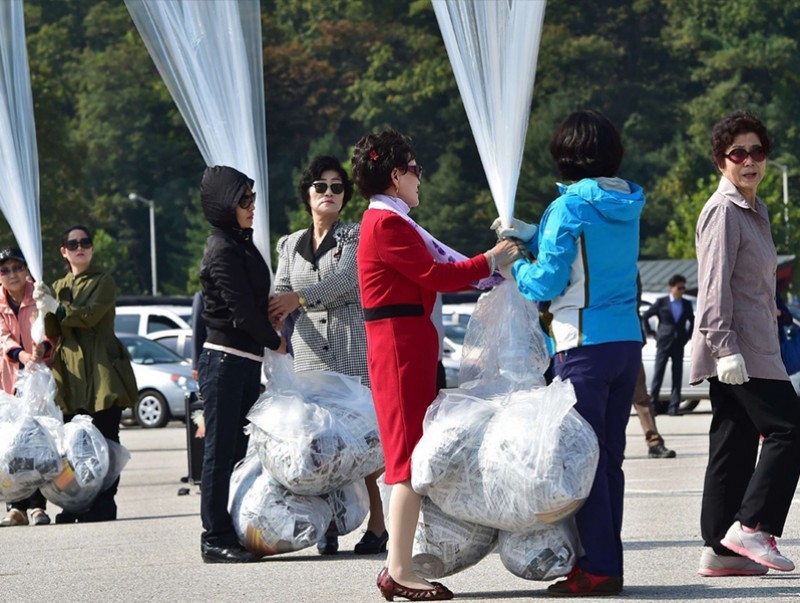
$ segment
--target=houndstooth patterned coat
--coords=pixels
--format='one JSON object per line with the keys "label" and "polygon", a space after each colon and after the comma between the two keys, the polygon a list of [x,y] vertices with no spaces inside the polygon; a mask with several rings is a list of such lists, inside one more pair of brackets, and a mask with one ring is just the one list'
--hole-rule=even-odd
{"label": "houndstooth patterned coat", "polygon": [[366,337],[358,283],[356,258],[360,225],[337,222],[314,253],[312,246],[312,227],[283,237],[278,241],[277,248],[279,258],[275,288],[277,292],[295,292],[305,298],[306,306],[300,309],[291,340],[293,350],[295,371],[316,370],[327,370],[360,377],[363,385],[369,387]]}

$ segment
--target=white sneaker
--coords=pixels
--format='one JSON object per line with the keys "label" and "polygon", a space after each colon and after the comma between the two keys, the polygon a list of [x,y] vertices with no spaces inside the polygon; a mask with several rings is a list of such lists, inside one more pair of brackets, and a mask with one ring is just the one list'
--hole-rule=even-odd
{"label": "white sneaker", "polygon": [[753,561],[769,568],[781,571],[791,571],[795,569],[794,563],[779,552],[774,536],[762,531],[748,533],[743,530],[740,522],[736,520],[727,531],[725,536],[720,543],[727,548]]}
{"label": "white sneaker", "polygon": [[711,547],[704,547],[701,556],[698,570],[698,574],[708,577],[743,576],[763,575],[769,571],[768,568],[747,558],[740,556],[725,556],[716,554]]}

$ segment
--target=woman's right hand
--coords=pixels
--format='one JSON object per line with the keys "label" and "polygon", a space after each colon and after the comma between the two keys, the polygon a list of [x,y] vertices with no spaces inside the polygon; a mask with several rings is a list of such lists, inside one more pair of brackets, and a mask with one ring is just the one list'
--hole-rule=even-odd
{"label": "woman's right hand", "polygon": [[495,264],[498,269],[506,266],[512,263],[521,257],[521,252],[518,243],[512,240],[504,240],[498,242],[491,250],[495,258]]}

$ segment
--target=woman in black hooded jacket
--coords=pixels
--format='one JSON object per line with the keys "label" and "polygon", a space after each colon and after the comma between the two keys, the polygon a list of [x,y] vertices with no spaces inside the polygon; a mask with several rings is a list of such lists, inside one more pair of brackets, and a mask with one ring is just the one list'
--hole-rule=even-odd
{"label": "woman in black hooded jacket", "polygon": [[204,404],[205,434],[204,462],[201,480],[201,514],[204,531],[201,540],[202,560],[212,563],[235,563],[256,561],[260,558],[239,544],[227,507],[232,468],[246,453],[247,439],[243,432],[247,414],[260,393],[260,375],[264,347],[285,353],[285,342],[270,324],[267,317],[270,291],[270,273],[267,265],[252,241],[255,194],[252,189],[254,181],[232,167],[216,166],[205,169],[201,185],[201,200],[205,216],[212,228],[206,244],[200,275],[205,301],[203,314],[207,335],[198,363],[198,377]]}

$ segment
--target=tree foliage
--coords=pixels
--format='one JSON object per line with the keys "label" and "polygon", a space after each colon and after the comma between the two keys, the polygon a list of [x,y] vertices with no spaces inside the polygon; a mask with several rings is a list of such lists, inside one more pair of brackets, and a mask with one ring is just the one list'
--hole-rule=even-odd
{"label": "tree foliage", "polygon": [[[789,192],[796,191],[800,133],[795,117],[800,110],[797,28],[800,24],[800,4],[794,0],[604,0],[548,0],[542,36],[535,90],[517,193],[515,215],[536,222],[555,195],[556,173],[548,150],[551,132],[571,110],[593,107],[606,113],[622,132],[627,153],[620,174],[644,186],[648,200],[642,219],[642,257],[694,257],[693,224],[719,179],[708,157],[710,125],[728,111],[751,108],[765,120],[773,137],[773,159],[789,166]],[[114,273],[121,293],[142,293],[150,288],[148,208],[126,200],[130,191],[156,201],[159,289],[171,293],[190,293],[198,287],[197,271],[208,229],[200,208],[198,185],[204,165],[122,2],[115,0],[25,0],[26,22],[39,152],[45,275],[51,281],[62,269],[57,237],[68,224],[81,221],[98,231],[98,255]],[[303,167],[317,153],[335,154],[347,165],[354,142],[367,133],[390,125],[412,136],[424,176],[416,219],[436,236],[468,255],[490,246],[495,208],[429,0],[261,0],[272,238],[310,224],[295,191]],[[770,164],[759,192],[770,208],[778,253],[792,253],[800,239],[793,226],[800,214],[790,202],[788,229],[785,221],[780,169]],[[344,218],[357,221],[367,202],[356,196],[344,210]]]}

